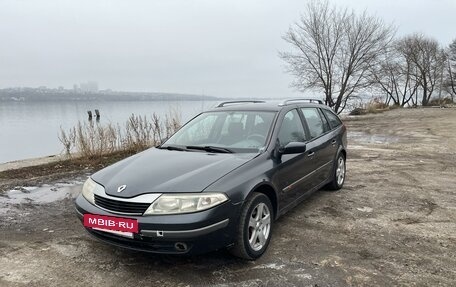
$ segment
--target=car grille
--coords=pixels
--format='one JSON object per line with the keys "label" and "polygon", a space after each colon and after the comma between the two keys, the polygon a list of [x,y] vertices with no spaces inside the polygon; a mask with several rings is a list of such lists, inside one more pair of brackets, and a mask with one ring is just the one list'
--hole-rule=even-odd
{"label": "car grille", "polygon": [[147,209],[150,205],[150,203],[141,203],[131,202],[119,201],[106,198],[99,196],[95,194],[95,204],[100,207],[110,211],[122,213],[137,214],[143,214]]}

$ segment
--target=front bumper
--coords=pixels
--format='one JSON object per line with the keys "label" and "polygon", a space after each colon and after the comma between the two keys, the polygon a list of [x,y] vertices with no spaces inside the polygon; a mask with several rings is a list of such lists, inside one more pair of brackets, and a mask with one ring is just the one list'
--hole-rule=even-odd
{"label": "front bumper", "polygon": [[85,213],[137,219],[139,226],[139,234],[134,234],[134,238],[128,238],[118,235],[98,230],[87,228],[86,229],[90,234],[99,239],[113,245],[130,249],[155,253],[176,254],[196,254],[203,253],[225,247],[233,243],[237,229],[240,212],[241,204],[234,204],[229,201],[207,210],[199,212],[185,214],[173,215],[137,216],[127,216],[111,213],[96,206],[87,201],[82,195],[79,195],[75,202],[77,215],[82,220]]}

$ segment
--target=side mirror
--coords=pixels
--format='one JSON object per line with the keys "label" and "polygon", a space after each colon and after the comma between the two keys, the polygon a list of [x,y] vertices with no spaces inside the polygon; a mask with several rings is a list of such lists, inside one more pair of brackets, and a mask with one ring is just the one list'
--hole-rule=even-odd
{"label": "side mirror", "polygon": [[302,142],[291,142],[289,143],[283,147],[280,148],[279,151],[282,154],[291,154],[302,153],[306,151],[306,144]]}

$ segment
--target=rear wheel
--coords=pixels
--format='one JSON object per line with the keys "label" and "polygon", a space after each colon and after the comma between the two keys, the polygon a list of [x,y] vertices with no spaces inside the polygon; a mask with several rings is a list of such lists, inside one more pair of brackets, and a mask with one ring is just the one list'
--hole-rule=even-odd
{"label": "rear wheel", "polygon": [[241,213],[241,216],[238,228],[238,232],[235,244],[230,250],[232,254],[238,257],[250,260],[258,259],[266,250],[269,244],[271,236],[273,217],[273,209],[270,201],[268,197],[261,193],[253,193],[246,202]]}
{"label": "rear wheel", "polygon": [[328,188],[332,190],[338,190],[342,188],[345,181],[346,173],[346,163],[345,156],[341,153],[340,153],[337,158],[333,172],[332,179],[332,181],[328,184]]}

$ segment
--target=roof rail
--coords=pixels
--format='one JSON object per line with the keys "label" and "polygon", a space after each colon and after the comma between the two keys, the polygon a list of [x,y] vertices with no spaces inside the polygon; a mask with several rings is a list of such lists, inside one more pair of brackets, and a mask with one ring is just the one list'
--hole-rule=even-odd
{"label": "roof rail", "polygon": [[293,102],[307,102],[314,103],[323,104],[323,101],[318,99],[300,98],[296,98],[298,99],[290,99],[282,101],[279,105],[280,106],[284,106],[292,103]]}
{"label": "roof rail", "polygon": [[265,103],[265,101],[257,100],[241,100],[237,101],[226,101],[219,104],[215,107],[223,107],[227,105],[228,104],[232,104],[249,103]]}

